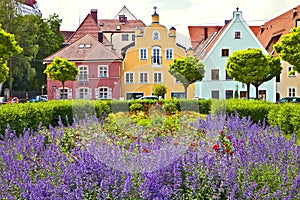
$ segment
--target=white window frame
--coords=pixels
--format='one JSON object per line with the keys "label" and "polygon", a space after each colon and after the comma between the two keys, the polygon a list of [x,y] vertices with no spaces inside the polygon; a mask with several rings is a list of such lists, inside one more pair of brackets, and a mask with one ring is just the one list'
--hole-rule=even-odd
{"label": "white window frame", "polygon": [[[218,90],[211,90],[211,98],[218,99],[220,99],[220,91]],[[216,92],[218,94],[218,98],[214,98],[213,96],[213,92]]]}
{"label": "white window frame", "polygon": [[[78,66],[79,73],[78,78],[79,83],[81,81],[88,81],[89,72],[88,70],[88,66],[86,65],[82,65]],[[86,69],[81,69],[84,68]]]}
{"label": "white window frame", "polygon": [[[148,84],[149,82],[149,73],[147,72],[139,72],[139,83],[142,84]],[[145,78],[146,77],[146,80],[144,80]],[[144,74],[143,75],[143,76],[140,75]],[[144,76],[145,74],[146,76]]]}
{"label": "white window frame", "polygon": [[139,51],[139,59],[142,60],[147,60],[148,58],[148,49],[146,48],[140,48]]}
{"label": "white window frame", "polygon": [[[78,89],[79,95],[79,99],[88,99],[89,97],[89,88],[87,87],[79,87]],[[84,90],[86,91],[83,91]]]}
{"label": "white window frame", "polygon": [[287,73],[288,77],[295,77],[296,76],[296,72],[295,72],[292,74],[290,74],[290,70],[291,72],[294,68],[294,66],[288,66],[287,69]]}
{"label": "white window frame", "polygon": [[287,88],[287,93],[289,97],[295,97],[296,95],[296,91],[297,93],[296,88],[297,87],[291,87]]}
{"label": "white window frame", "polygon": [[[163,73],[161,72],[153,72],[153,82],[154,84],[158,84],[163,82]],[[154,80],[159,78],[157,77],[160,73],[160,81],[156,81]]]}
{"label": "white window frame", "polygon": [[[101,78],[108,78],[109,76],[109,70],[108,65],[99,65],[98,68],[98,77]],[[106,74],[106,76],[102,76],[105,75]],[[107,69],[104,69],[105,68]]]}
{"label": "white window frame", "polygon": [[152,49],[152,55],[151,53],[152,57],[152,65],[154,65],[160,67],[162,63],[161,52],[161,48],[157,46],[154,46]]}
{"label": "white window frame", "polygon": [[[135,73],[133,72],[125,72],[125,76],[124,81],[125,84],[134,84],[135,82]],[[127,76],[131,76],[132,74],[132,81],[128,80],[130,81],[127,81]],[[131,79],[131,77],[128,78]]]}
{"label": "white window frame", "polygon": [[173,48],[166,48],[165,51],[165,56],[166,60],[173,60],[174,56],[174,52]]}
{"label": "white window frame", "polygon": [[[109,94],[109,88],[107,87],[99,87],[98,90],[99,93],[98,96],[100,99],[108,99],[110,95]],[[107,91],[104,91],[105,89]],[[107,95],[102,95],[105,94]],[[103,91],[101,91],[102,89]]]}

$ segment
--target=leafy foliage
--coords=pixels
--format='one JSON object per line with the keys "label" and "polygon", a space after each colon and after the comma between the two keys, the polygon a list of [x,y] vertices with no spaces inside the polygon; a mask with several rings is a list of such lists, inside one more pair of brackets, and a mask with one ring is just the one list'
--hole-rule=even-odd
{"label": "leafy foliage", "polygon": [[240,50],[233,53],[228,59],[226,65],[226,69],[229,76],[233,78],[237,81],[247,84],[247,93],[249,94],[250,83],[256,87],[256,99],[258,99],[258,87],[263,83],[270,80],[280,74],[282,69],[279,59],[268,55],[264,55],[261,50],[257,48],[252,49]]}
{"label": "leafy foliage", "polygon": [[[63,92],[65,92],[64,89],[64,85],[66,81],[74,81],[79,72],[78,68],[76,67],[75,63],[71,62],[70,63],[67,59],[56,57],[50,65],[48,65],[44,72],[45,73],[49,76],[50,79],[54,81],[56,80],[61,81],[63,88]],[[65,96],[64,93],[63,96]]]}
{"label": "leafy foliage", "polygon": [[174,62],[169,65],[169,72],[179,81],[183,84],[185,91],[185,96],[187,99],[187,89],[189,85],[196,82],[197,81],[201,81],[204,76],[204,72],[205,72],[203,63],[200,62],[199,59],[193,56],[189,56],[179,59],[175,59]]}
{"label": "leafy foliage", "polygon": [[300,72],[300,43],[299,45],[300,37],[300,27],[296,27],[292,29],[291,29],[289,33],[283,36],[282,39],[273,46],[279,57],[284,60],[288,62],[295,67],[294,70],[298,72]]}
{"label": "leafy foliage", "polygon": [[167,91],[167,87],[165,85],[161,84],[155,84],[153,87],[153,94],[159,97],[160,96],[163,98],[165,95]]}
{"label": "leafy foliage", "polygon": [[0,47],[0,83],[3,83],[6,79],[7,78],[9,69],[8,70],[7,63],[8,59],[14,55],[21,53],[23,49],[18,45],[13,34],[8,33],[2,29],[1,24],[0,25],[0,42],[1,40]]}

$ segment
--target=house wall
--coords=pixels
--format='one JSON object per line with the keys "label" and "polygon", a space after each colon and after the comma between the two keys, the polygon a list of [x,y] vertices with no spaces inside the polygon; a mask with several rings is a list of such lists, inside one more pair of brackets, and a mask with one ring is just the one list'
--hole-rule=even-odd
{"label": "house wall", "polygon": [[[151,24],[150,26],[146,27],[142,36],[137,36],[136,39],[135,46],[128,49],[126,55],[124,62],[124,70],[122,70],[121,85],[122,91],[120,95],[126,99],[126,94],[134,92],[142,93],[144,95],[151,95],[153,86],[153,72],[161,72],[163,76],[162,80],[163,84],[167,86],[167,92],[166,97],[167,99],[171,98],[171,92],[184,92],[184,88],[181,84],[175,83],[174,77],[168,72],[169,64],[173,62],[173,60],[166,60],[165,53],[166,48],[172,48],[174,53],[174,58],[181,58],[185,56],[185,49],[176,45],[176,37],[169,37],[169,31],[166,27],[159,24]],[[153,65],[151,57],[152,57],[152,47],[157,46],[161,48],[161,53],[162,61],[161,65]],[[134,72],[134,84],[125,84],[125,72]],[[139,84],[139,72],[148,72],[148,84]],[[147,48],[148,53],[146,60],[140,60],[139,52],[140,48]],[[192,84],[188,90],[188,98],[192,98],[194,95],[194,90]],[[153,40],[153,34],[154,30],[159,32],[160,40]]]}
{"label": "house wall", "polygon": [[[226,73],[225,68],[228,57],[222,57],[221,53],[222,49],[229,49],[229,57],[234,51],[241,50],[251,48],[258,48],[262,49],[263,53],[268,54],[263,47],[259,42],[250,29],[240,17],[236,17],[230,22],[230,24],[217,41],[211,50],[204,59],[203,63],[205,66],[205,74],[202,82],[196,84],[195,90],[195,95],[206,98],[212,98],[211,93],[212,90],[219,90],[220,99],[225,99],[225,90],[236,90],[236,85],[238,85],[239,91],[246,91],[246,87],[242,84],[232,80],[226,80]],[[266,90],[266,100],[271,101],[275,101],[276,97],[276,92],[275,78],[263,84],[259,87],[259,90]],[[211,79],[211,69],[219,69],[219,80],[215,81]],[[250,91],[250,97],[256,97],[255,87],[251,86]],[[235,32],[237,31],[241,32],[241,39],[235,39]],[[241,17],[241,12],[235,12],[235,14],[240,14]]]}

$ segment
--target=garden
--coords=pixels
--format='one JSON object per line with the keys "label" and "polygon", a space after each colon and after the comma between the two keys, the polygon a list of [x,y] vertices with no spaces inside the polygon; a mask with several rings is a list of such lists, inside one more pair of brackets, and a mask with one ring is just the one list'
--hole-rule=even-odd
{"label": "garden", "polygon": [[[0,199],[148,199],[290,199],[300,199],[300,153],[297,117],[299,113],[290,113],[291,109],[300,110],[296,105],[277,105],[265,102],[241,101],[215,102],[204,100],[194,101],[146,101],[121,102],[99,101],[94,103],[56,102],[43,102],[36,104],[25,104],[0,107],[2,117],[14,114],[14,121],[22,121],[23,131],[11,121],[6,121],[7,125],[0,141]],[[290,120],[281,119],[287,113]]]}

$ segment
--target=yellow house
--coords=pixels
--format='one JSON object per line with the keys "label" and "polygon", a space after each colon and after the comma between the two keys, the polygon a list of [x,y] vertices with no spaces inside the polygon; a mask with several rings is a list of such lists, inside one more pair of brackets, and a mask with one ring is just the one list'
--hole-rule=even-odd
{"label": "yellow house", "polygon": [[[179,82],[168,72],[169,64],[173,62],[175,58],[181,58],[186,56],[186,49],[182,46],[176,43],[176,29],[173,27],[168,30],[165,26],[159,23],[159,16],[156,12],[156,7],[154,7],[154,13],[152,16],[152,23],[143,30],[137,26],[135,33],[135,42],[122,49],[124,60],[123,66],[121,70],[121,96],[127,99],[136,99],[142,96],[152,95],[154,84],[164,84],[167,88],[166,99],[173,98],[180,98],[184,97],[184,86]],[[194,95],[194,88],[191,84],[188,89],[188,98],[192,98]]]}

